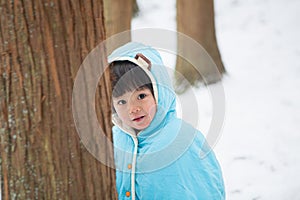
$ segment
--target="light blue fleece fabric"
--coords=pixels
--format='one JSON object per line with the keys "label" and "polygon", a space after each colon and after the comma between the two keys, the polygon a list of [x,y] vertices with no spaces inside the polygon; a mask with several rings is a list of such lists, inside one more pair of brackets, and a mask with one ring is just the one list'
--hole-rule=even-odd
{"label": "light blue fleece fabric", "polygon": [[[139,133],[136,137],[138,142],[135,175],[135,199],[138,200],[178,200],[188,200],[193,199],[214,200],[225,199],[225,193],[222,175],[219,164],[213,152],[205,144],[205,139],[201,132],[193,128],[193,127],[176,116],[176,97],[169,77],[158,52],[151,47],[138,43],[130,42],[114,51],[108,58],[109,63],[117,57],[135,57],[137,53],[141,53],[149,59],[152,63],[151,72],[156,81],[158,92],[158,97],[157,112],[149,127]],[[115,155],[116,173],[116,180],[118,195],[119,199],[132,199],[132,194],[127,198],[126,192],[132,192],[131,187],[131,169],[128,169],[128,164],[132,164],[135,150],[134,135],[123,131],[122,127],[115,125],[113,128],[113,135]],[[207,154],[204,158],[200,156],[202,151]]]}

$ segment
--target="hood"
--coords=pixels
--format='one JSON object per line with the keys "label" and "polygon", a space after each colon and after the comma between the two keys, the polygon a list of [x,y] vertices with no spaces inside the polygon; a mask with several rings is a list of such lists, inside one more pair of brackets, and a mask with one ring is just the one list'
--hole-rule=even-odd
{"label": "hood", "polygon": [[[166,66],[163,65],[162,59],[158,51],[151,47],[143,44],[134,42],[130,42],[120,47],[114,51],[112,53],[108,58],[108,63],[112,63],[114,61],[123,60],[127,60],[133,62],[142,68],[146,73],[149,77],[153,85],[154,94],[157,105],[157,111],[150,125],[145,129],[138,133],[138,137],[147,137],[162,128],[167,121],[176,116],[176,96],[172,84],[171,80],[168,74]],[[136,135],[133,129],[129,127],[122,123],[117,114],[116,113],[112,115],[112,120],[115,126],[114,129],[118,128],[127,133],[132,135]],[[136,54],[141,54],[147,59],[151,62],[151,66],[150,71],[147,67],[147,63],[143,60],[136,59]]]}

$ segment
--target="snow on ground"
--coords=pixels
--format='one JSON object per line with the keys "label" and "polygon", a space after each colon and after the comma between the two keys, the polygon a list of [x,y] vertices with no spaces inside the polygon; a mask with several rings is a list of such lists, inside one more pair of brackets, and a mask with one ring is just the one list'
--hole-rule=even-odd
{"label": "snow on ground", "polygon": [[[226,187],[227,199],[239,200],[244,199],[276,200],[289,199],[300,199],[300,98],[300,61],[300,28],[298,20],[300,19],[300,1],[294,0],[254,0],[250,1],[234,0],[215,0],[215,9],[217,38],[223,61],[228,72],[223,81],[226,99],[226,117],[221,137],[215,148],[216,153],[223,170]],[[176,30],[176,17],[175,0],[153,1],[139,0],[140,14],[132,21],[132,29],[149,27]],[[212,111],[209,93],[206,88],[194,89],[199,102],[199,127],[205,133],[208,129]],[[174,63],[171,57],[167,55],[163,55],[166,63]]]}

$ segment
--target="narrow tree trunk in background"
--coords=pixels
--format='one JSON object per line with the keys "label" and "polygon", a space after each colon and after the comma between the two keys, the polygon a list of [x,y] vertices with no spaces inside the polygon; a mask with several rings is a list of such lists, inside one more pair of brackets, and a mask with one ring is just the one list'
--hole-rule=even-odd
{"label": "narrow tree trunk in background", "polygon": [[[104,13],[105,19],[106,35],[108,39],[110,37],[121,32],[128,31],[131,29],[131,22],[133,11],[133,0],[103,0],[104,2]],[[109,55],[115,48],[116,48],[130,41],[131,37],[130,32],[126,32],[128,33],[124,34],[122,40],[115,40],[111,41],[112,43],[107,45],[108,49],[107,50]]]}
{"label": "narrow tree trunk in background", "polygon": [[132,10],[132,17],[136,17],[138,15],[139,11],[139,7],[137,1],[138,0],[131,0],[133,1]]}
{"label": "narrow tree trunk in background", "polygon": [[[92,156],[81,143],[74,126],[71,107],[73,82],[77,71],[86,55],[98,44],[105,39],[105,32],[102,0],[69,1],[50,0],[14,1],[0,0],[0,51],[1,55],[0,64],[0,166],[1,192],[3,200],[16,199],[116,199],[115,180],[114,170],[103,165]],[[108,136],[111,140],[110,107],[109,94],[106,90],[100,89],[99,93],[103,106],[99,107],[102,113],[107,119],[102,120]]]}
{"label": "narrow tree trunk in background", "polygon": [[[219,51],[216,40],[215,28],[214,17],[214,7],[213,0],[191,0],[187,1],[181,0],[177,0],[177,30],[187,35],[195,40],[205,48],[205,49],[212,58],[219,69],[220,73],[224,73],[225,69],[223,65]],[[193,85],[202,80],[201,76],[197,72],[188,62],[178,56],[177,58],[176,69],[177,70],[186,77],[189,82]],[[208,83],[213,83],[218,81],[219,77],[211,77],[207,79]],[[206,68],[208,69],[203,70],[203,75],[210,75],[210,68]],[[178,44],[178,49],[183,48],[184,44],[179,39]],[[180,81],[176,84],[181,84]]]}

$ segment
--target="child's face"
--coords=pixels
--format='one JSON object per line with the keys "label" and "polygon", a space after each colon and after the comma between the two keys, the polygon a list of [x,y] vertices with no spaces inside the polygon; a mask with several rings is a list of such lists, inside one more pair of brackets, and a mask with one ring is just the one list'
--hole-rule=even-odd
{"label": "child's face", "polygon": [[113,97],[113,105],[119,117],[122,121],[122,122],[131,127],[137,130],[142,130],[148,127],[153,119],[156,112],[156,103],[154,98],[151,92],[148,88],[141,88],[143,89],[139,89],[132,92],[127,92],[123,95],[118,97]]}

